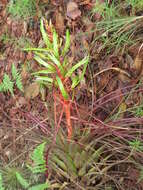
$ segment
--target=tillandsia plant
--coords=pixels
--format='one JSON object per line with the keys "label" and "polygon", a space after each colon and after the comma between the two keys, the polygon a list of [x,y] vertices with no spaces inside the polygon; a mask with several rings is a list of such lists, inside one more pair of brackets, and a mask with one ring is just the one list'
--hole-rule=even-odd
{"label": "tillandsia plant", "polygon": [[[71,66],[68,61],[68,53],[70,46],[70,34],[68,29],[66,32],[66,37],[64,46],[63,47],[62,39],[58,37],[58,35],[56,31],[52,25],[47,23],[44,19],[41,19],[40,28],[42,36],[44,42],[46,47],[38,48],[28,48],[24,50],[29,51],[33,51],[34,53],[34,59],[42,66],[41,70],[34,73],[33,73],[36,78],[36,80],[42,84],[46,85],[49,89],[50,88],[52,87],[53,91],[55,114],[55,124],[58,130],[60,123],[59,121],[57,125],[56,116],[56,101],[58,100],[62,105],[61,118],[63,113],[65,113],[67,125],[68,135],[69,140],[72,136],[71,112],[71,102],[73,99],[74,90],[79,84],[83,78],[88,64],[89,58],[88,54],[81,60],[73,66],[74,65]],[[79,67],[83,67],[82,70],[81,74],[77,76],[78,75],[72,76]],[[44,26],[45,23],[45,28]]]}

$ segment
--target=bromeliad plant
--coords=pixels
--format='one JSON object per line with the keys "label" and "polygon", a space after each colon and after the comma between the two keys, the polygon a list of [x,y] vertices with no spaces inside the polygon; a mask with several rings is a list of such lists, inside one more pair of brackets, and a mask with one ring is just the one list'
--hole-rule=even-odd
{"label": "bromeliad plant", "polygon": [[[53,90],[54,104],[55,124],[58,130],[60,123],[59,121],[57,125],[56,116],[56,105],[57,99],[62,105],[62,109],[60,118],[62,118],[64,112],[65,114],[67,123],[68,137],[70,139],[72,135],[71,112],[71,102],[73,99],[74,90],[80,83],[84,76],[88,64],[89,58],[88,54],[87,56],[86,56],[80,61],[73,66],[69,64],[68,59],[68,53],[70,46],[70,34],[68,29],[66,32],[66,37],[64,46],[63,47],[62,39],[59,38],[54,28],[50,23],[50,25],[46,25],[46,21],[43,20],[45,19],[41,19],[40,28],[42,36],[44,42],[46,47],[34,48],[28,48],[24,50],[29,51],[33,51],[34,53],[34,59],[42,66],[41,70],[34,73],[33,73],[36,78],[36,80],[42,84],[46,85],[49,89],[51,86]],[[76,76],[78,75],[72,76],[76,73],[74,72],[81,67],[82,67],[82,71],[80,75]],[[46,32],[45,28],[50,32]],[[44,26],[45,23],[45,27]]]}

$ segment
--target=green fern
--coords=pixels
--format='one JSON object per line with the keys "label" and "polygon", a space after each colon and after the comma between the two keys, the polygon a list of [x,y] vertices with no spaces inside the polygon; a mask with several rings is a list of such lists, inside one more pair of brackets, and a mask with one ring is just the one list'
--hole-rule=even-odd
{"label": "green fern", "polygon": [[50,187],[50,183],[46,183],[48,182],[41,184],[35,185],[30,187],[30,184],[26,181],[28,180],[24,179],[22,175],[18,172],[16,172],[16,176],[18,181],[24,189],[33,190],[44,190]]}
{"label": "green fern", "polygon": [[34,0],[10,0],[8,6],[7,5],[8,9],[8,11],[14,18],[17,17],[15,18],[28,19],[30,17],[34,16],[36,12],[36,1]]}
{"label": "green fern", "polygon": [[16,79],[18,75],[18,72],[15,66],[15,64],[12,64],[11,71],[13,79],[17,80]]}
{"label": "green fern", "polygon": [[23,91],[23,87],[21,75],[19,74],[16,79],[16,84],[17,88],[21,91]]}
{"label": "green fern", "polygon": [[[1,172],[0,175],[0,190],[6,190],[21,189],[22,186],[22,189],[31,190],[44,190],[48,188],[57,187],[57,184],[50,184],[49,180],[44,183],[35,185],[31,185],[31,183],[27,181],[28,180],[24,178],[22,174],[21,176],[21,172],[17,171],[19,170],[15,168],[9,168],[4,171],[3,170],[4,177],[6,177],[4,184],[2,178]],[[4,187],[5,185],[5,189]]]}
{"label": "green fern", "polygon": [[41,144],[34,149],[36,150],[34,150],[32,155],[31,158],[32,159],[34,163],[33,162],[33,167],[32,167],[28,165],[28,167],[32,172],[32,173],[36,174],[37,173],[42,173],[46,171],[46,164],[44,156],[44,151],[46,142],[45,142]]}
{"label": "green fern", "polygon": [[4,87],[2,82],[0,85],[0,92],[3,92],[4,91]]}
{"label": "green fern", "polygon": [[11,72],[12,74],[12,79],[8,76],[10,75],[4,74],[4,75],[2,83],[0,85],[0,92],[7,92],[9,91],[12,95],[13,97],[14,95],[14,91],[13,93],[14,89],[14,84],[15,84],[17,88],[21,91],[23,91],[22,78],[20,74],[16,68],[14,64],[12,64]]}
{"label": "green fern", "polygon": [[13,80],[14,78],[17,88],[21,91],[23,91],[22,78],[15,66],[16,65],[12,64],[12,69],[11,69]]}
{"label": "green fern", "polygon": [[30,186],[26,179],[25,180],[19,172],[16,172],[16,177],[18,181],[21,185],[22,186],[26,189]]}
{"label": "green fern", "polygon": [[6,74],[4,74],[4,76],[2,84],[2,90],[5,92],[10,91],[10,92],[14,97],[13,88],[14,84],[11,80],[9,76]]}

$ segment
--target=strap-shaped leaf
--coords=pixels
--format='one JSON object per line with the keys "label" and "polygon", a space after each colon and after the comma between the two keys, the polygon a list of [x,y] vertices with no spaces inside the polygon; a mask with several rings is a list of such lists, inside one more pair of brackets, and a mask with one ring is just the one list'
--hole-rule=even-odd
{"label": "strap-shaped leaf", "polygon": [[46,32],[44,28],[44,23],[42,18],[40,24],[40,29],[42,36],[43,39],[45,44],[46,44],[47,48],[51,49],[52,45]]}
{"label": "strap-shaped leaf", "polygon": [[25,48],[22,50],[27,51],[31,51],[44,52],[49,52],[53,50],[46,48],[38,48],[28,47],[30,48]]}
{"label": "strap-shaped leaf", "polygon": [[43,53],[39,52],[34,52],[36,56],[37,55],[41,58],[45,60],[49,61],[49,59],[47,55],[48,54],[41,52]]}
{"label": "strap-shaped leaf", "polygon": [[41,81],[43,81],[51,83],[53,82],[53,79],[49,77],[45,76],[36,76],[36,80]]}
{"label": "strap-shaped leaf", "polygon": [[46,70],[39,70],[41,71],[33,72],[32,75],[35,75],[46,74],[50,74],[54,73],[54,71]]}
{"label": "strap-shaped leaf", "polygon": [[52,157],[52,161],[55,162],[59,167],[60,165],[60,169],[61,168],[65,171],[67,171],[67,168],[64,162],[59,158],[57,157],[59,156],[53,155]]}
{"label": "strap-shaped leaf", "polygon": [[69,96],[65,89],[63,84],[61,80],[57,75],[56,78],[58,85],[63,97],[65,98],[63,99],[67,99],[65,100],[69,99]]}
{"label": "strap-shaped leaf", "polygon": [[39,64],[45,67],[51,71],[55,71],[55,70],[54,66],[51,65],[42,59],[37,55],[35,55],[34,58]]}
{"label": "strap-shaped leaf", "polygon": [[49,59],[58,67],[62,74],[64,74],[64,70],[59,60],[52,54],[48,54]]}
{"label": "strap-shaped leaf", "polygon": [[53,46],[54,54],[58,59],[59,55],[58,44],[58,36],[55,30],[53,32]]}
{"label": "strap-shaped leaf", "polygon": [[65,68],[68,63],[68,61],[67,57],[65,57],[62,63],[63,68]]}
{"label": "strap-shaped leaf", "polygon": [[66,77],[71,77],[71,76],[75,70],[79,68],[79,67],[83,65],[87,65],[89,58],[90,57],[86,57],[80,61],[75,65],[67,72]]}
{"label": "strap-shaped leaf", "polygon": [[79,76],[74,76],[76,77],[72,77],[72,84],[71,88],[74,88],[77,84],[79,80]]}
{"label": "strap-shaped leaf", "polygon": [[62,56],[63,56],[68,52],[70,45],[70,34],[68,28],[66,31],[66,39],[64,48],[62,52]]}
{"label": "strap-shaped leaf", "polygon": [[87,58],[86,56],[86,61],[84,62],[84,66],[82,72],[82,73],[79,77],[78,75],[79,79],[78,80],[74,80],[71,87],[73,89],[80,83],[83,78],[85,74],[88,63],[89,59],[89,55]]}

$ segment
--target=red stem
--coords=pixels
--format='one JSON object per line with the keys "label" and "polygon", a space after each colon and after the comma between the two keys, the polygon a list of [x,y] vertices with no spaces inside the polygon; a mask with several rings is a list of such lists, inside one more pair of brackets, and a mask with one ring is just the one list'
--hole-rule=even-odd
{"label": "red stem", "polygon": [[67,124],[68,135],[68,139],[71,139],[72,135],[72,130],[71,117],[71,105],[69,101],[65,101],[64,103],[65,113]]}

